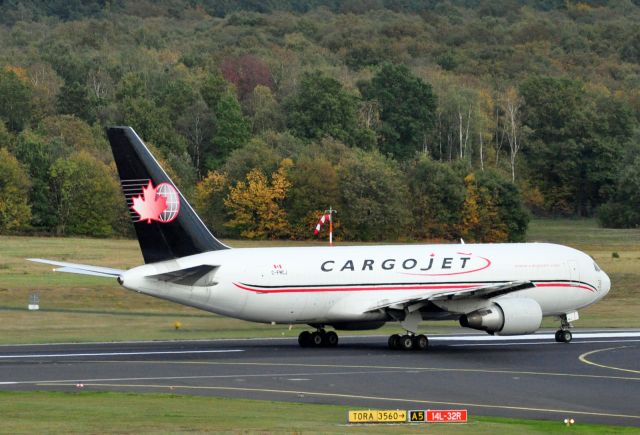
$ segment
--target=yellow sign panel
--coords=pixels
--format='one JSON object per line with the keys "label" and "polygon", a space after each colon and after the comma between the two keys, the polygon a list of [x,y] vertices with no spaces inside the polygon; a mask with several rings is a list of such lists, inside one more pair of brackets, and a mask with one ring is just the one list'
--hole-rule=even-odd
{"label": "yellow sign panel", "polygon": [[409,422],[426,422],[426,417],[425,410],[410,410],[409,413]]}
{"label": "yellow sign panel", "polygon": [[403,410],[361,410],[359,411],[349,411],[348,416],[348,423],[403,423],[407,421],[407,411]]}

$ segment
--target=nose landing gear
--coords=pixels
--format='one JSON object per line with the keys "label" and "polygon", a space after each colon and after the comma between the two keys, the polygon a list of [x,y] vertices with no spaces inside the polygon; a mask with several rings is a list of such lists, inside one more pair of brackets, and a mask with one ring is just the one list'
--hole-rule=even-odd
{"label": "nose landing gear", "polygon": [[557,330],[555,334],[555,342],[567,343],[571,342],[572,338],[572,334],[570,330],[572,326],[566,314],[560,316],[561,325],[561,329]]}
{"label": "nose landing gear", "polygon": [[324,329],[320,328],[314,332],[304,331],[299,334],[298,341],[300,347],[333,347],[337,346],[339,339],[337,334],[333,331],[326,332]]}

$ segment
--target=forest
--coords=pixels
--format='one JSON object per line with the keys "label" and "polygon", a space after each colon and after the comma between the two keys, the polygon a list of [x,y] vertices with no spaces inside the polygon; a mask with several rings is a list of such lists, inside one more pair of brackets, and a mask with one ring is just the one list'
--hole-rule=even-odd
{"label": "forest", "polygon": [[640,226],[640,1],[478,0],[419,1],[415,0],[238,0],[114,0],[72,1],[0,0],[0,234],[37,234],[129,237],[132,230],[105,132],[106,126],[131,125],[152,150],[216,236],[261,239],[311,239],[319,217],[331,206],[338,211],[333,225],[338,240],[457,240],[484,242],[523,240],[531,216],[596,217],[602,226],[627,228]]}

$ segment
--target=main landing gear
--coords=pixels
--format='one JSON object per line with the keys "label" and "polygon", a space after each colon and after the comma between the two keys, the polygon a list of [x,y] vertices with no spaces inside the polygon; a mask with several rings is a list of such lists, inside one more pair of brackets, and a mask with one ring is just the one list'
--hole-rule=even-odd
{"label": "main landing gear", "polygon": [[567,343],[571,342],[572,338],[572,334],[570,330],[572,325],[568,320],[566,315],[561,315],[560,317],[561,325],[561,329],[557,330],[555,334],[555,342]]}
{"label": "main landing gear", "polygon": [[330,331],[326,332],[324,329],[320,328],[314,332],[304,331],[300,333],[298,338],[298,342],[301,347],[333,347],[337,346],[339,340],[337,335],[334,331]]}
{"label": "main landing gear", "polygon": [[394,334],[389,337],[388,341],[388,345],[390,349],[395,350],[426,350],[428,347],[428,339],[425,335],[421,334],[417,335],[411,334],[400,335],[398,334]]}

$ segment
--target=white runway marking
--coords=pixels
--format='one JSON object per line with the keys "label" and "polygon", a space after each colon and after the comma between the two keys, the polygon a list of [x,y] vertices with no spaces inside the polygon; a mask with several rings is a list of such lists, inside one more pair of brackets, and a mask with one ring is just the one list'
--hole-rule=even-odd
{"label": "white runway marking", "polygon": [[[144,377],[104,378],[98,378],[92,379],[88,378],[68,379],[50,380],[20,381],[0,382],[0,385],[15,385],[19,384],[26,385],[58,385],[70,382],[81,381],[86,384],[101,382],[120,382],[143,381],[166,381],[189,380],[212,379],[256,378],[286,378],[290,376],[323,376],[328,375],[332,376],[343,375],[351,376],[355,374],[367,374],[390,373],[397,372],[397,370],[368,370],[366,371],[325,372],[307,373],[286,373],[240,374],[218,375],[180,376]],[[295,381],[309,381],[312,379],[304,378],[292,378],[286,380]]]}
{"label": "white runway marking", "polygon": [[[505,342],[497,343],[476,343],[454,344],[450,345],[450,347],[467,347],[490,346],[497,346],[530,345],[559,345],[563,343],[554,342],[511,342],[503,343]],[[573,341],[572,342],[573,345],[585,344],[602,343],[627,343],[640,342],[640,339],[636,340],[595,340]]]}
{"label": "white runway marking", "polygon": [[[77,346],[89,344],[95,345],[110,344],[110,345],[117,344],[125,345],[136,344],[155,344],[183,342],[194,343],[229,342],[250,342],[285,341],[296,340],[298,337],[256,337],[252,338],[231,338],[209,339],[178,340],[168,341],[148,340],[109,342],[86,342],[82,343],[74,342],[48,343],[22,344],[0,344],[0,348],[7,347],[27,346],[31,347],[54,346]],[[454,335],[431,335],[425,332],[429,336],[429,340],[463,340],[467,341],[472,340],[484,341],[493,339],[502,340],[516,339],[517,340],[534,340],[539,339],[554,338],[554,333],[540,333],[531,335],[509,336],[490,336],[472,332]],[[624,337],[640,337],[640,330],[626,330],[614,329],[620,332],[612,332],[604,330],[598,330],[591,332],[573,332],[574,338],[602,338],[611,336]],[[388,335],[382,335],[378,334],[374,335],[362,334],[364,335],[348,335],[340,336],[340,340],[356,340],[364,338],[388,338]]]}
{"label": "white runway marking", "polygon": [[[526,335],[504,336],[478,335],[479,336],[471,335],[441,336],[429,336],[429,341],[505,341],[522,340],[526,341],[555,339],[555,335],[550,333],[543,333],[541,334]],[[640,332],[599,332],[595,333],[573,333],[573,339],[579,339],[604,338],[627,338],[640,337]]]}
{"label": "white runway marking", "polygon": [[225,350],[199,350],[177,351],[157,351],[135,352],[110,352],[88,353],[69,353],[47,354],[15,355],[0,355],[0,359],[26,359],[72,357],[89,357],[112,356],[134,356],[157,355],[197,354],[224,353],[245,352],[241,349],[229,349]]}

